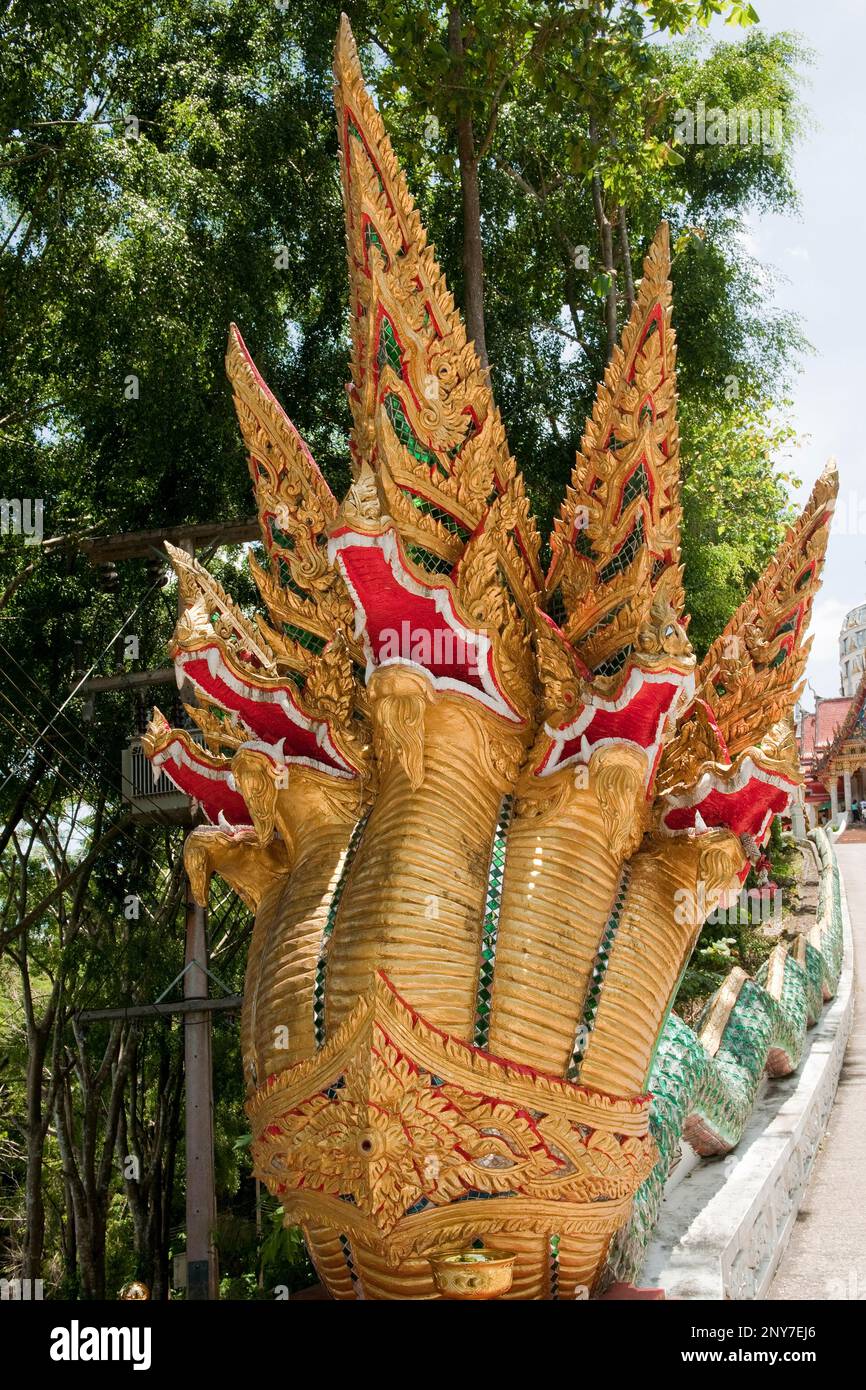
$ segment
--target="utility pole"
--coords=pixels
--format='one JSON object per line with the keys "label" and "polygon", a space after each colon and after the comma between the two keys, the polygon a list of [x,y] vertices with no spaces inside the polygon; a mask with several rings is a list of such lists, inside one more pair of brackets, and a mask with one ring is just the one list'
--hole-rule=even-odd
{"label": "utility pole", "polygon": [[[208,1001],[207,910],[195,903],[188,878],[186,882],[184,996],[185,1134],[186,1170],[187,1292],[188,1300],[213,1300],[219,1298],[218,1262],[213,1238],[216,1216],[213,1130],[212,1001]],[[194,557],[196,544],[227,544],[253,539],[260,534],[257,520],[245,522],[172,528],[88,540],[85,546],[91,560],[110,580],[116,560],[157,555],[162,541],[169,539]],[[167,679],[171,671],[143,673],[127,672],[85,683],[84,692],[124,688]],[[178,585],[178,619],[185,607]],[[200,1001],[202,1008],[189,1007]]]}
{"label": "utility pole", "polygon": [[[210,1011],[188,1012],[184,1018],[187,1258],[187,1299],[205,1300],[218,1298],[218,1268],[213,1236],[216,1219],[213,1129],[212,1015]],[[186,948],[184,982],[184,1000],[206,1000],[208,995],[207,956],[207,910],[194,903],[187,880],[186,901]]]}
{"label": "utility pole", "polygon": [[[208,1011],[196,1012],[184,1016],[186,1200],[187,1254],[187,1298],[192,1301],[216,1300],[219,1291],[216,1251],[213,1239],[216,1216],[213,1123],[212,1016]],[[195,903],[188,875],[185,879],[185,947],[184,1000],[206,1000],[208,993],[207,909]],[[179,539],[180,547],[194,557],[194,542],[188,538]],[[179,583],[177,606],[178,620],[182,617],[186,607]]]}

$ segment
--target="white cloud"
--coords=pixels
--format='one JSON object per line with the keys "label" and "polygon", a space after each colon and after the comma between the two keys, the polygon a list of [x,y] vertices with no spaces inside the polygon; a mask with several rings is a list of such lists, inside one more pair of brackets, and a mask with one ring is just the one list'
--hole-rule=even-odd
{"label": "white cloud", "polygon": [[831,661],[838,667],[838,646],[840,629],[845,616],[855,604],[827,596],[822,598],[819,594],[813,606],[810,630],[815,637],[809,659],[821,663]]}

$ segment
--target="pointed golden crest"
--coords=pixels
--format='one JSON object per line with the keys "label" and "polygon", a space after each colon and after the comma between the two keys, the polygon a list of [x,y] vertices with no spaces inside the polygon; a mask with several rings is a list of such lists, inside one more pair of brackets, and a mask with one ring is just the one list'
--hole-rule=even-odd
{"label": "pointed golden crest", "polygon": [[760,739],[761,731],[789,715],[798,697],[811,642],[805,635],[815,593],[819,586],[829,533],[829,525],[838,489],[838,473],[831,462],[820,476],[801,515],[789,531],[756,585],[709,649],[700,666],[697,678],[697,693],[711,707],[732,758]]}
{"label": "pointed golden crest", "polygon": [[[350,399],[354,422],[351,446],[356,469],[365,461],[384,474],[389,509],[395,520],[419,532],[416,544],[453,563],[456,537],[464,543],[477,526],[493,497],[506,491],[517,472],[487,380],[446,285],[380,117],[366,89],[349,23],[342,17],[334,58],[335,89],[347,234],[352,349]],[[527,516],[521,519],[520,546],[538,588],[538,537]]]}
{"label": "pointed golden crest", "polygon": [[726,765],[728,761],[726,745],[710,709],[703,700],[696,699],[677,727],[676,733],[666,747],[662,757],[656,779],[655,788],[657,797],[662,798],[676,787],[692,784],[708,765]]}
{"label": "pointed golden crest", "polygon": [[182,597],[186,605],[175,629],[175,643],[182,648],[202,638],[215,635],[254,657],[265,669],[276,675],[275,657],[272,650],[262,638],[254,624],[247,618],[214,577],[196,560],[185,551],[165,541],[165,547],[180,584]]}
{"label": "pointed golden crest", "polygon": [[[169,557],[178,574],[187,607],[179,618],[174,635],[174,654],[183,670],[186,658],[207,655],[208,684],[202,672],[194,679],[202,705],[222,707],[225,693],[215,695],[209,686],[223,674],[238,697],[257,700],[260,692],[284,705],[290,689],[290,701],[302,720],[324,721],[339,751],[356,770],[367,763],[363,730],[366,701],[353,664],[360,653],[340,627],[325,640],[306,634],[309,647],[270,628],[260,616],[252,623],[207,570],[185,552],[166,542]],[[218,715],[200,712],[193,716],[206,735],[208,747],[237,746],[231,730],[246,724],[254,736],[249,712],[238,723],[221,724]]]}
{"label": "pointed golden crest", "polygon": [[327,640],[338,625],[351,629],[352,609],[340,576],[328,563],[325,532],[337,513],[337,503],[305,442],[260,375],[235,324],[230,329],[225,368],[232,386],[235,406],[246,447],[264,545],[270,561],[271,576],[266,575],[251,555],[251,568],[274,621]]}
{"label": "pointed golden crest", "polygon": [[[661,587],[671,608],[671,621],[678,624],[683,612],[679,535],[680,519],[679,437],[676,417],[675,338],[671,323],[670,254],[668,224],[662,223],[646,257],[639,295],[597,395],[552,539],[553,558],[546,586],[546,606],[590,670],[603,677],[621,669],[633,649],[641,651],[641,639]],[[681,631],[676,642],[683,655],[690,649]]]}
{"label": "pointed golden crest", "polygon": [[225,713],[185,703],[184,708],[188,716],[201,730],[205,737],[205,744],[210,752],[217,754],[224,748],[235,750],[250,738],[248,732],[242,728],[234,717]]}

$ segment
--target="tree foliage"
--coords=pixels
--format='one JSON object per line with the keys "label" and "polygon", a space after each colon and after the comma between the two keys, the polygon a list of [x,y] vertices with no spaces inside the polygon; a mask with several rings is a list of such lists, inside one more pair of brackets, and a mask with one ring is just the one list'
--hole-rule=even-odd
{"label": "tree foliage", "polygon": [[[183,966],[183,912],[176,895],[180,831],[128,822],[121,797],[120,754],[146,704],[165,699],[165,687],[98,695],[90,720],[76,687],[84,673],[162,667],[176,605],[157,558],[124,562],[108,588],[87,560],[82,537],[249,515],[248,475],[221,365],[228,323],[236,320],[268,382],[290,412],[337,492],[347,483],[345,263],[329,67],[340,5],[243,0],[20,0],[0,8],[0,465],[4,497],[45,500],[44,544],[0,535],[0,882],[0,1199],[7,1232],[0,1267],[46,1273],[52,1290],[95,1296],[138,1274],[167,1296],[170,1254],[183,1247],[182,1044],[177,1024],[78,1027],[80,1009],[155,1000]],[[465,303],[471,275],[483,274],[483,321],[494,389],[538,515],[546,525],[559,503],[614,330],[624,323],[643,254],[661,216],[672,222],[683,444],[686,572],[697,649],[707,646],[769,557],[787,514],[788,389],[803,343],[796,323],[773,307],[773,280],[748,252],[748,218],[797,208],[791,157],[802,123],[797,73],[806,57],[795,37],[755,29],[753,7],[735,0],[588,0],[479,0],[446,10],[425,0],[359,0],[351,14],[369,77],[458,301]],[[302,1256],[269,1207],[258,1234],[244,1129],[236,1029],[215,1023],[217,1173],[226,1293],[245,1297],[304,1276]],[[778,142],[711,146],[677,142],[677,112],[706,106],[778,112]],[[239,992],[249,915],[214,890],[211,939],[215,973]],[[467,256],[466,161],[477,179],[480,261]],[[743,32],[738,42],[713,43],[699,32],[716,15]],[[236,556],[206,556],[242,599]],[[121,1158],[133,1149],[142,1161],[138,1176],[125,1176]],[[127,894],[141,895],[140,918],[123,916]],[[126,635],[138,637],[138,658],[123,657]]]}

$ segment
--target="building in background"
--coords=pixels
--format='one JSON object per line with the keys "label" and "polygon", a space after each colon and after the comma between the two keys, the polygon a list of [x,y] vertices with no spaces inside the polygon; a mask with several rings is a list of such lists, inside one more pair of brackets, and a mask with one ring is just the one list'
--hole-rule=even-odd
{"label": "building in background", "polygon": [[799,705],[795,714],[795,724],[801,765],[805,778],[803,797],[808,821],[811,826],[838,814],[838,785],[834,796],[832,786],[826,783],[819,770],[850,710],[852,703],[852,697],[835,697],[826,699],[817,698],[815,712],[805,712]]}
{"label": "building in background", "polygon": [[855,694],[866,667],[866,604],[862,604],[848,612],[841,629],[839,641],[840,659],[840,694],[851,699]]}

